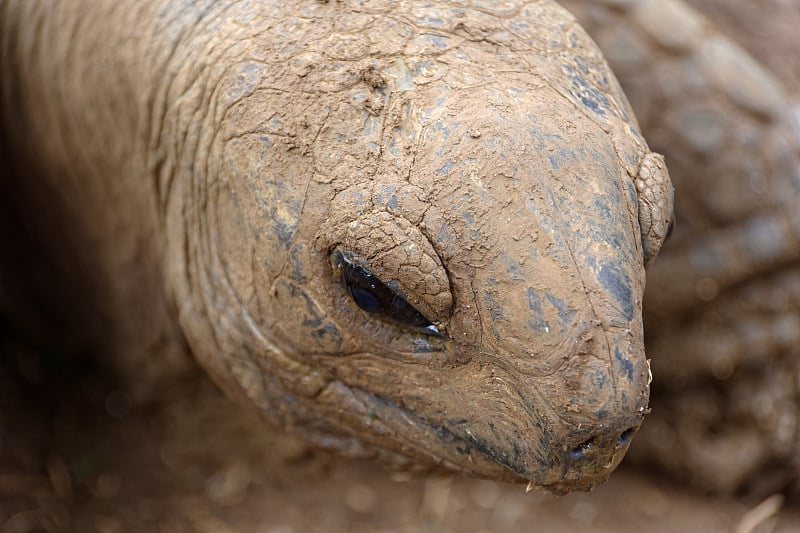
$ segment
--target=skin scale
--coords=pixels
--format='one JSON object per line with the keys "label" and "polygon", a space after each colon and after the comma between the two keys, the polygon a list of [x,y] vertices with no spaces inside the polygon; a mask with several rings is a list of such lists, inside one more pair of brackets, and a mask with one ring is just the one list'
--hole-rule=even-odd
{"label": "skin scale", "polygon": [[[382,449],[479,477],[525,482],[555,492],[585,489],[606,479],[622,458],[648,409],[649,370],[644,353],[641,314],[645,264],[657,254],[671,218],[672,189],[662,159],[648,150],[625,99],[601,56],[572,17],[553,2],[456,3],[374,2],[147,2],[27,2],[2,3],[3,157],[9,176],[35,175],[36,180],[7,180],[3,196],[40,210],[9,208],[13,226],[29,238],[8,272],[32,262],[43,266],[21,294],[5,283],[3,301],[50,307],[54,320],[77,345],[91,341],[142,394],[190,366],[183,341],[220,386],[272,422],[290,428],[323,445],[357,453],[365,447]],[[342,253],[379,278],[438,328],[438,336],[360,310],[342,282],[342,263],[333,252]]]}

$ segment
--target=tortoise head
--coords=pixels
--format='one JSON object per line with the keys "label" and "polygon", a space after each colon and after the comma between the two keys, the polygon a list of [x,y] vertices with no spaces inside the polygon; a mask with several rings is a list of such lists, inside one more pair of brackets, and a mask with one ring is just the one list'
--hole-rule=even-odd
{"label": "tortoise head", "polygon": [[[626,173],[612,139],[595,122],[575,115],[572,102],[541,90],[534,95],[502,91],[492,86],[465,95],[437,92],[438,113],[416,121],[414,164],[407,174],[387,163],[369,180],[338,192],[318,233],[316,250],[328,259],[328,272],[318,273],[316,299],[343,339],[335,354],[322,356],[314,349],[314,361],[335,370],[335,374],[362,402],[361,425],[377,429],[380,445],[428,457],[462,471],[493,478],[523,478],[555,492],[586,487],[606,478],[623,456],[647,411],[649,370],[644,351],[641,314],[646,235],[639,222],[638,179]],[[657,158],[645,153],[639,167],[658,172]],[[668,213],[670,196],[647,198]]]}
{"label": "tortoise head", "polygon": [[[615,81],[585,35],[561,12],[529,15],[516,51],[510,44],[501,70],[494,47],[441,30],[432,42],[439,56],[410,59],[378,51],[358,65],[323,60],[323,47],[295,55],[305,62],[294,93],[272,92],[267,72],[232,71],[231,80],[254,78],[249,94],[235,94],[226,116],[230,129],[220,150],[219,191],[207,226],[212,237],[199,252],[215,256],[214,301],[213,339],[198,329],[188,337],[214,375],[230,390],[261,406],[266,415],[331,445],[334,433],[480,477],[522,481],[557,492],[589,487],[605,479],[621,459],[648,409],[649,370],[644,351],[641,310],[645,263],[657,254],[671,216],[671,185],[660,158],[648,151]],[[459,12],[453,15],[463,31],[513,22]],[[526,43],[559,38],[571,48],[562,54],[534,54]],[[421,32],[418,47],[431,36]],[[356,445],[346,437],[336,445]]]}

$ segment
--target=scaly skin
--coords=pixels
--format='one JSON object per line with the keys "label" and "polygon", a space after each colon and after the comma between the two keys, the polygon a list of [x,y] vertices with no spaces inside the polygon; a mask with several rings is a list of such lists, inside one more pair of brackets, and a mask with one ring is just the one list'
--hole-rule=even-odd
{"label": "scaly skin", "polygon": [[[51,276],[42,285],[44,298],[83,299],[86,286],[96,287],[81,314],[110,325],[94,336],[105,353],[117,353],[120,372],[145,382],[163,366],[177,374],[185,362],[176,354],[171,365],[150,356],[166,343],[179,355],[180,333],[212,377],[233,396],[258,407],[269,420],[294,429],[323,444],[356,451],[366,444],[477,476],[524,482],[557,492],[587,488],[606,479],[622,458],[648,407],[648,369],[643,350],[641,308],[645,265],[658,253],[671,217],[671,187],[661,157],[649,152],[612,74],[574,19],[551,1],[501,2],[466,9],[461,3],[373,2],[66,2],[26,0],[1,4],[4,143],[13,174],[6,197],[48,205],[47,213],[17,213],[46,253],[53,225],[65,234],[54,260],[66,288],[60,290]],[[424,315],[441,334],[408,327],[361,310],[343,282],[358,269],[367,269]]]}
{"label": "scaly skin", "polygon": [[[720,33],[719,28],[680,1],[585,2],[570,0],[563,3],[577,14],[601,46],[630,98],[643,130],[655,148],[665,154],[676,186],[677,231],[648,275],[646,310],[648,353],[653,359],[655,411],[640,439],[634,456],[717,492],[782,490],[800,479],[800,211],[800,132],[796,102],[774,77]],[[784,56],[791,63],[795,49],[782,50],[764,34],[774,63]],[[743,17],[757,9],[763,17],[778,16],[759,2],[748,11],[729,4],[730,12]]]}

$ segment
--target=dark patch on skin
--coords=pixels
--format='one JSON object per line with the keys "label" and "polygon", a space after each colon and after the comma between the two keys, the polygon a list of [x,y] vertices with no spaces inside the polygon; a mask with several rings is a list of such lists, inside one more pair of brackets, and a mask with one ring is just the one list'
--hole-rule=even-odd
{"label": "dark patch on skin", "polygon": [[536,290],[532,288],[528,288],[527,291],[528,305],[534,316],[528,322],[529,326],[533,329],[539,332],[546,332],[549,328],[549,323],[543,319],[543,311],[541,298]]}
{"label": "dark patch on skin", "polygon": [[[603,370],[594,368],[588,372],[592,386],[588,391],[596,391],[596,393],[603,390],[608,379],[607,373]],[[602,416],[599,411],[594,415],[601,420],[605,418],[607,414],[604,410]]]}
{"label": "dark patch on skin", "polygon": [[[511,442],[511,444],[512,456],[513,460],[518,462],[519,461],[522,454],[520,449],[517,443],[516,439]],[[519,438],[518,434],[516,437]]]}
{"label": "dark patch on skin", "polygon": [[606,95],[597,88],[587,82],[584,76],[587,72],[581,73],[570,65],[565,64],[561,66],[570,79],[570,90],[575,97],[588,109],[598,115],[605,117],[607,111],[611,111],[612,107]]}
{"label": "dark patch on skin", "polygon": [[[397,206],[397,187],[393,185],[383,185],[375,189],[375,205],[385,205],[387,208],[392,209]],[[390,206],[390,203],[395,204]]]}
{"label": "dark patch on skin", "polygon": [[527,22],[523,21],[514,20],[510,25],[510,29],[513,31],[517,31],[524,30],[530,27],[530,26]]}
{"label": "dark patch on skin", "polygon": [[510,278],[513,280],[521,280],[523,279],[519,263],[514,259],[505,253],[501,256],[501,260],[506,267],[506,271],[510,274]]}
{"label": "dark patch on skin", "polygon": [[[403,148],[403,144],[399,143],[394,140],[390,140],[388,147],[388,154],[394,157],[397,157],[401,155]],[[402,134],[402,128],[398,127],[394,127],[392,131],[396,135]]]}
{"label": "dark patch on skin", "polygon": [[451,254],[455,254],[458,250],[456,242],[453,237],[453,233],[449,225],[443,224],[438,229],[435,235],[435,243],[439,245],[444,250]]}
{"label": "dark patch on skin", "polygon": [[563,147],[547,156],[553,170],[560,170],[562,161],[570,164],[575,161],[586,160],[586,152],[581,148],[575,149],[572,147]]}
{"label": "dark patch on skin", "polygon": [[445,21],[441,18],[436,17],[422,16],[417,22],[422,25],[427,26],[436,27],[445,26]]}
{"label": "dark patch on skin", "polygon": [[625,318],[630,322],[633,318],[635,305],[634,305],[632,284],[626,273],[620,269],[616,263],[605,263],[598,273],[598,279],[602,285],[619,304]]}
{"label": "dark patch on skin", "polygon": [[444,50],[447,46],[447,41],[440,36],[432,35],[428,35],[430,42],[439,49]]}
{"label": "dark patch on skin", "polygon": [[340,330],[333,322],[327,320],[323,322],[321,327],[312,331],[312,335],[320,342],[320,345],[328,345],[332,342],[337,345],[337,350],[341,346],[342,340],[342,336]]}
{"label": "dark patch on skin", "polygon": [[[293,306],[295,311],[301,313],[302,322],[302,326],[313,328],[321,327],[324,319],[322,312],[316,304],[308,295],[305,290],[294,284],[286,283],[292,303],[301,304],[298,306]],[[304,307],[304,310],[298,309],[295,307]]]}
{"label": "dark patch on skin", "polygon": [[[556,133],[543,131],[537,127],[530,126],[526,129],[529,135],[529,144],[535,147],[539,150],[544,150],[550,147],[569,145],[569,141],[566,140],[563,135]],[[540,119],[537,116],[530,113],[526,113],[525,116],[531,123],[538,123]]]}
{"label": "dark patch on skin", "polygon": [[290,279],[302,284],[308,281],[308,277],[305,271],[305,259],[306,253],[305,246],[301,244],[295,244],[290,251],[288,259],[289,268],[288,275]]}
{"label": "dark patch on skin", "polygon": [[227,97],[232,101],[238,100],[247,95],[252,94],[255,90],[265,68],[264,63],[248,61],[239,64],[233,86],[228,88]]}
{"label": "dark patch on skin", "polygon": [[[433,132],[439,132],[441,135],[441,143],[435,153],[436,158],[442,157],[445,151],[449,149],[448,140],[451,134],[450,127],[440,122],[436,122],[430,127]],[[457,128],[459,124],[454,122],[451,127]],[[444,102],[437,101],[437,107],[443,104]],[[452,162],[447,162],[452,166]]]}
{"label": "dark patch on skin", "polygon": [[[599,195],[593,201],[593,209],[597,214],[597,218],[604,221],[611,222],[619,219],[619,214],[615,214],[610,208],[610,206],[622,203],[621,193],[617,191],[612,192]],[[604,225],[598,227],[592,231],[592,235],[595,240],[606,242],[616,249],[623,249],[626,245],[626,239],[616,226],[610,226]],[[639,201],[633,198],[633,206]]]}
{"label": "dark patch on skin", "polygon": [[274,220],[273,225],[276,233],[281,243],[285,245],[289,245],[291,243],[294,236],[297,224],[288,224],[278,220]]}
{"label": "dark patch on skin", "polygon": [[555,296],[550,293],[546,293],[545,296],[557,311],[559,319],[561,322],[562,326],[566,327],[570,322],[577,312],[574,310],[569,308],[566,302]]}
{"label": "dark patch on skin", "polygon": [[484,294],[483,298],[485,306],[488,310],[493,321],[505,320],[504,313],[502,307],[497,299],[497,292],[496,288],[498,285],[497,279],[492,278],[487,279],[487,284],[490,288],[484,291]]}
{"label": "dark patch on skin", "polygon": [[443,166],[436,170],[437,174],[449,174],[450,171],[454,164],[451,160],[447,160],[444,164]]}
{"label": "dark patch on skin", "polygon": [[615,356],[616,360],[620,363],[620,365],[625,372],[627,377],[629,381],[633,381],[634,366],[630,359],[627,358],[618,347],[615,347]]}
{"label": "dark patch on skin", "polygon": [[601,219],[611,221],[613,218],[609,205],[609,204],[616,201],[613,198],[610,202],[606,195],[601,195],[596,197],[594,201],[594,206],[595,210],[599,213]]}
{"label": "dark patch on skin", "polygon": [[283,181],[277,181],[271,185],[277,193],[273,198],[275,202],[279,202],[284,210],[281,214],[276,205],[264,205],[267,201],[263,199],[260,208],[268,210],[270,220],[272,224],[273,232],[277,236],[280,243],[287,247],[292,243],[296,231],[302,205],[301,201],[292,197],[292,191],[287,189],[287,183]]}
{"label": "dark patch on skin", "polygon": [[410,72],[413,78],[417,79],[425,75],[425,73],[437,68],[437,63],[431,60],[425,60],[413,66]]}
{"label": "dark patch on skin", "polygon": [[303,288],[290,282],[285,278],[281,278],[276,281],[275,286],[277,300],[282,308],[300,318],[301,331],[297,332],[293,330],[287,334],[307,335],[304,344],[311,338],[316,349],[329,353],[335,353],[339,351],[343,342],[342,335],[336,324],[327,318],[325,314]]}
{"label": "dark patch on skin", "polygon": [[635,184],[633,180],[625,180],[625,184],[624,184],[627,195],[628,204],[633,206],[638,205],[638,193]]}

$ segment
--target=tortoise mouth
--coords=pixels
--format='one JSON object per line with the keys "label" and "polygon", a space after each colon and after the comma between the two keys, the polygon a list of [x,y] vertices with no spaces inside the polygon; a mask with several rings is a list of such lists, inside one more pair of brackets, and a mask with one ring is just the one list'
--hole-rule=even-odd
{"label": "tortoise mouth", "polygon": [[[557,494],[563,494],[575,491],[587,491],[599,484],[605,482],[618,464],[627,449],[627,444],[617,449],[612,460],[598,466],[594,460],[576,467],[569,450],[555,449],[545,454],[535,454],[529,450],[528,442],[493,442],[472,433],[466,420],[459,420],[445,424],[435,422],[412,410],[383,397],[358,388],[351,388],[370,409],[371,415],[387,426],[395,438],[394,447],[400,452],[468,476],[527,485],[529,490],[533,488]],[[374,443],[387,446],[386,442],[379,437]],[[549,458],[547,463],[541,463],[544,456]]]}

